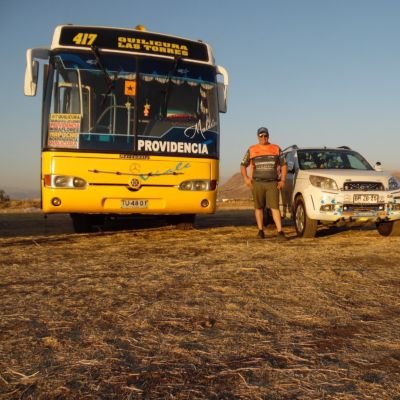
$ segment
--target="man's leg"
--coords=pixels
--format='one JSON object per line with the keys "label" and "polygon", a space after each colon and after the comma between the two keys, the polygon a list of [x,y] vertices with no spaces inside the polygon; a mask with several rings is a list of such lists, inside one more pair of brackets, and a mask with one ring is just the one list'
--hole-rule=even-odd
{"label": "man's leg", "polygon": [[275,182],[272,182],[268,188],[267,193],[267,204],[270,206],[272,217],[276,226],[277,231],[279,235],[283,235],[282,230],[282,226],[281,215],[279,207],[279,191],[277,187]]}
{"label": "man's leg", "polygon": [[280,232],[282,230],[282,226],[280,210],[278,209],[271,209],[272,217],[276,226],[278,232]]}
{"label": "man's leg", "polygon": [[264,226],[264,210],[262,209],[255,209],[255,215],[257,226],[259,230],[263,230]]}
{"label": "man's leg", "polygon": [[264,219],[265,197],[265,189],[263,184],[259,182],[253,182],[252,190],[255,212],[255,216],[256,222],[259,232],[259,236],[263,238]]}

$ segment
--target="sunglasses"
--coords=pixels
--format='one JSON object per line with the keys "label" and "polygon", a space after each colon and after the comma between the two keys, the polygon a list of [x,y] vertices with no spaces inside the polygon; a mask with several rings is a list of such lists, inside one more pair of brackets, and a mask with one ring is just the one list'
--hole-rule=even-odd
{"label": "sunglasses", "polygon": [[266,134],[258,134],[258,136],[259,138],[264,137],[268,137],[268,135]]}

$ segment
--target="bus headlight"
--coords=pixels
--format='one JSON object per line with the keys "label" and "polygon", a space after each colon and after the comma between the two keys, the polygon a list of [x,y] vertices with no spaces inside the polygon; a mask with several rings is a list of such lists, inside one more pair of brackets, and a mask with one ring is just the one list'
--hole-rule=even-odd
{"label": "bus headlight", "polygon": [[87,182],[83,179],[78,177],[61,175],[44,175],[44,183],[46,187],[57,188],[62,188],[83,189],[87,186]]}
{"label": "bus headlight", "polygon": [[216,188],[217,181],[215,180],[188,180],[180,183],[179,188],[179,190],[186,191],[206,191],[215,190]]}

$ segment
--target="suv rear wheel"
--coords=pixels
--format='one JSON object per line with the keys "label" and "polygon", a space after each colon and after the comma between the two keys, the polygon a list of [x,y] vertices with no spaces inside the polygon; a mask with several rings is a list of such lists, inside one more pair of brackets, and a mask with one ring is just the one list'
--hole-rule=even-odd
{"label": "suv rear wheel", "polygon": [[310,219],[307,214],[304,200],[301,195],[296,198],[294,210],[294,216],[295,228],[298,236],[306,238],[310,238],[315,237],[317,231],[317,227],[318,221]]}

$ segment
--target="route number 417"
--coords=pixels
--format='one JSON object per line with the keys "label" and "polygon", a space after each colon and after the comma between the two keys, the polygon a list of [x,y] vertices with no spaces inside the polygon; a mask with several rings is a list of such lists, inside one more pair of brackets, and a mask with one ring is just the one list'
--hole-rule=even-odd
{"label": "route number 417", "polygon": [[87,45],[89,46],[93,44],[97,37],[97,34],[85,33],[79,33],[74,36],[73,41],[76,45]]}

